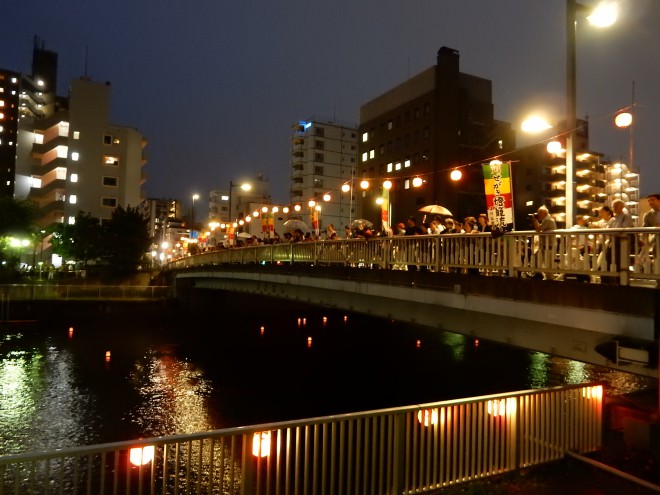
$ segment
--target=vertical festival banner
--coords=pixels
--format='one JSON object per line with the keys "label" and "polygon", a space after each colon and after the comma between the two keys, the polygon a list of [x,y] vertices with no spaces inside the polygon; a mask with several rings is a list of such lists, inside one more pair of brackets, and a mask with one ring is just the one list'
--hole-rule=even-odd
{"label": "vertical festival banner", "polygon": [[510,164],[494,161],[488,164],[482,164],[483,171],[487,210],[491,224],[500,227],[504,227],[513,223],[513,206],[511,188]]}

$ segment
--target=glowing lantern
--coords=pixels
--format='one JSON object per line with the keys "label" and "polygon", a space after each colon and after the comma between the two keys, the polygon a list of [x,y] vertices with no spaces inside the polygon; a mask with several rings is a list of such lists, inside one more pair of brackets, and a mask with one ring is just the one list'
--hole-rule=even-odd
{"label": "glowing lantern", "polygon": [[369,188],[369,182],[366,180],[362,180],[360,183],[360,187],[365,190]]}
{"label": "glowing lantern", "polygon": [[307,344],[309,349],[312,345],[312,338],[310,335],[307,339]]}
{"label": "glowing lantern", "polygon": [[110,361],[111,357],[111,351],[107,350],[109,351],[106,351],[105,356],[105,361],[108,362]]}
{"label": "glowing lantern", "polygon": [[458,169],[454,169],[450,174],[450,179],[453,181],[459,181],[462,177],[462,172]]}
{"label": "glowing lantern", "polygon": [[416,345],[417,348],[420,348],[421,346],[421,340],[417,340]]}
{"label": "glowing lantern", "polygon": [[549,154],[557,154],[561,152],[563,150],[562,145],[559,141],[552,141],[547,144],[546,148]]}
{"label": "glowing lantern", "polygon": [[393,184],[392,183],[390,180],[385,180],[383,183],[383,188],[387,190],[389,190],[391,189]]}
{"label": "glowing lantern", "polygon": [[70,339],[71,337],[72,339],[74,331],[73,327],[70,327],[68,331],[68,335]]}
{"label": "glowing lantern", "polygon": [[301,206],[300,204],[296,204],[295,206],[294,204],[294,210],[297,212],[301,211]]}
{"label": "glowing lantern", "polygon": [[415,177],[412,182],[413,187],[419,187],[423,184],[423,180],[419,177]]}
{"label": "glowing lantern", "polygon": [[343,321],[344,319],[345,324],[348,320],[348,316],[345,315]]}
{"label": "glowing lantern", "polygon": [[303,318],[302,320],[303,326],[306,326],[306,318]]}
{"label": "glowing lantern", "polygon": [[138,467],[147,464],[153,460],[155,451],[154,446],[147,446],[145,447],[139,447],[131,448],[129,452],[129,457],[131,464]]}
{"label": "glowing lantern", "polygon": [[266,432],[258,432],[254,433],[253,438],[252,452],[253,456],[258,457],[266,457],[270,454],[271,440],[271,435],[270,430]]}
{"label": "glowing lantern", "polygon": [[603,395],[603,387],[600,385],[596,386],[582,388],[582,396],[589,399],[601,399]]}
{"label": "glowing lantern", "polygon": [[423,410],[418,410],[417,416],[418,422],[424,426],[435,425],[438,423],[438,409],[427,409]]}
{"label": "glowing lantern", "polygon": [[344,192],[345,193],[350,191],[350,189],[351,189],[349,184],[343,184],[341,188],[342,192]]}
{"label": "glowing lantern", "polygon": [[263,335],[264,335],[265,330],[264,326],[261,326],[260,329],[260,334]]}
{"label": "glowing lantern", "polygon": [[283,213],[288,214],[290,210],[289,207],[283,207]]}
{"label": "glowing lantern", "polygon": [[331,200],[332,199],[330,194],[327,193],[323,195],[323,200],[327,202]]}
{"label": "glowing lantern", "polygon": [[325,315],[322,320],[323,320],[323,325],[325,326],[327,323],[328,318]]}
{"label": "glowing lantern", "polygon": [[302,320],[301,318],[298,318],[298,325],[300,328]]}
{"label": "glowing lantern", "polygon": [[478,347],[479,345],[479,339],[475,339],[474,343],[475,347]]}

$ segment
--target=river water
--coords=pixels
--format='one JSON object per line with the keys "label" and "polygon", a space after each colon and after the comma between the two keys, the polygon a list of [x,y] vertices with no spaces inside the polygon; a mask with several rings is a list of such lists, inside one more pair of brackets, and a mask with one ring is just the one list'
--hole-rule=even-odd
{"label": "river water", "polygon": [[169,312],[162,317],[138,318],[127,315],[105,315],[54,323],[24,324],[0,328],[0,455],[155,436],[195,432],[221,428],[399,406],[524,389],[603,380],[607,393],[621,394],[655,386],[651,379],[474,339],[454,333],[431,330],[355,314],[251,296],[224,294],[216,307],[174,318]]}

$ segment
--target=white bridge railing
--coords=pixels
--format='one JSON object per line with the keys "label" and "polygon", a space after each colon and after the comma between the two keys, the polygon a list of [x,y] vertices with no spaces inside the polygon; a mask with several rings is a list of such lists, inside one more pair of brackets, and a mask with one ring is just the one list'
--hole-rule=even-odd
{"label": "white bridge railing", "polygon": [[236,428],[191,434],[64,449],[48,452],[0,456],[0,494],[188,494],[295,495],[412,494],[559,459],[568,452],[586,453],[601,448],[602,385],[585,384],[479,397],[382,410]]}
{"label": "white bridge railing", "polygon": [[508,276],[530,276],[536,274],[547,276],[581,275],[593,281],[606,278],[628,286],[631,279],[660,281],[660,264],[657,257],[660,250],[660,228],[641,228],[637,229],[605,229],[559,230],[551,233],[511,232],[498,237],[487,234],[462,234],[384,237],[368,240],[358,239],[258,245],[260,246],[217,250],[175,260],[166,266],[170,269],[236,263],[303,263],[389,269],[425,269],[437,272],[458,272]]}

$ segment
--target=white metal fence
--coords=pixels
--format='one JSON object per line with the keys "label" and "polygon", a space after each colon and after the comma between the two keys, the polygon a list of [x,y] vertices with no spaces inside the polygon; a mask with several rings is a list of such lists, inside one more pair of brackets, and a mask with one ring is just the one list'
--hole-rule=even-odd
{"label": "white metal fence", "polygon": [[64,449],[43,453],[0,456],[0,494],[195,494],[288,495],[413,494],[558,459],[569,451],[584,453],[596,450],[601,446],[602,385],[588,384],[502,394],[398,408],[212,431],[194,434]]}
{"label": "white metal fence", "polygon": [[307,242],[288,244],[271,244],[206,252],[195,256],[178,259],[168,264],[167,268],[176,269],[189,267],[233,263],[303,263],[407,270],[420,268],[438,272],[458,272],[508,276],[531,276],[535,274],[556,278],[567,275],[580,275],[592,281],[612,280],[623,285],[629,285],[631,279],[660,281],[660,263],[657,258],[660,248],[660,228],[641,228],[636,229],[592,229],[555,231],[551,233],[513,232],[497,237],[487,234],[462,234],[388,237],[369,240],[359,239]]}

